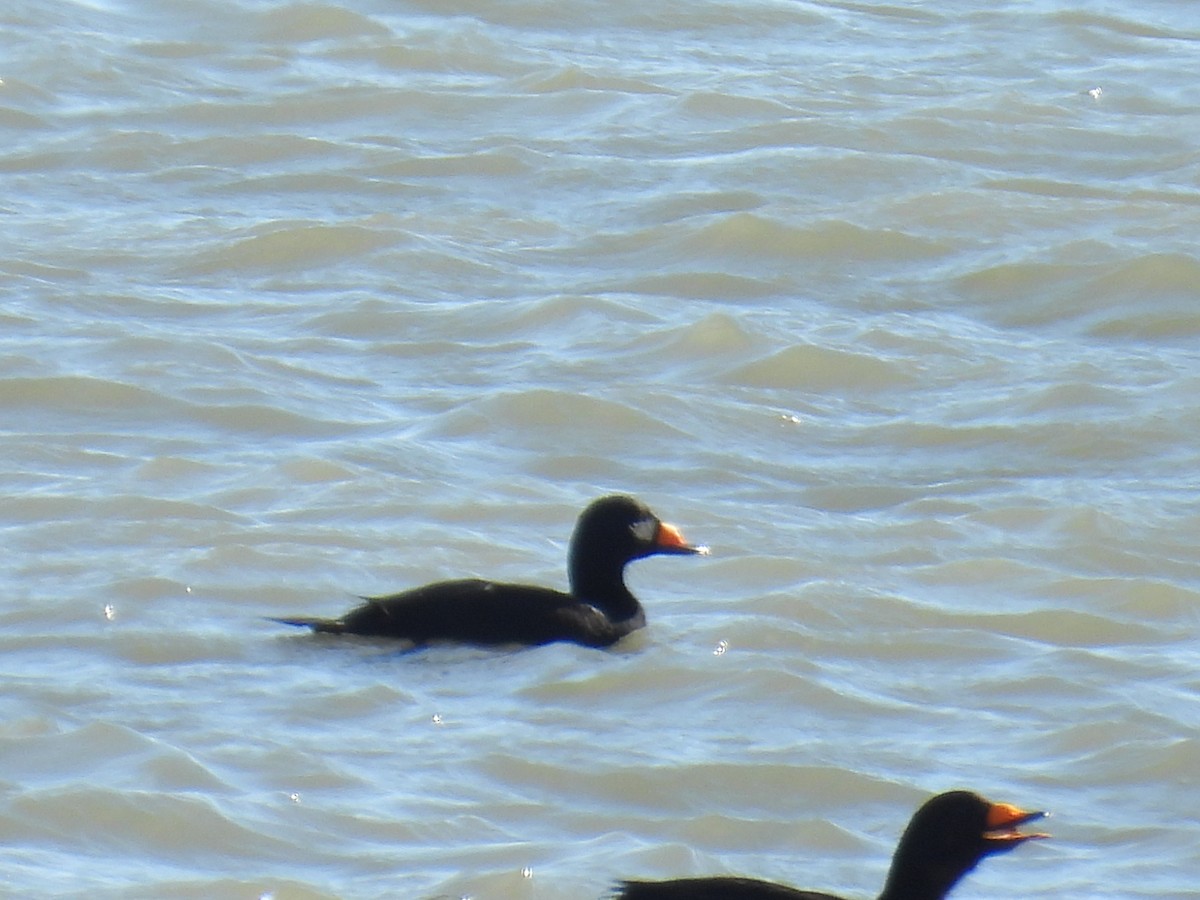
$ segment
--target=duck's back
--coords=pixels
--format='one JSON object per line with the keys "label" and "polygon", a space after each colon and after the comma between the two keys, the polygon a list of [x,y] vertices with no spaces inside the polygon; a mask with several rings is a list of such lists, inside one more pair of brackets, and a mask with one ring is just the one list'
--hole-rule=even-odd
{"label": "duck's back", "polygon": [[403,638],[419,644],[441,641],[451,641],[487,645],[520,644],[534,645],[567,640],[595,646],[608,646],[629,630],[609,621],[600,611],[564,592],[538,586],[474,579],[438,582],[388,596],[371,598],[336,621],[342,633]]}
{"label": "duck's back", "polygon": [[623,881],[614,896],[614,900],[842,900],[836,896],[827,893],[799,890],[787,886],[755,879],[735,877],[703,877],[656,882]]}

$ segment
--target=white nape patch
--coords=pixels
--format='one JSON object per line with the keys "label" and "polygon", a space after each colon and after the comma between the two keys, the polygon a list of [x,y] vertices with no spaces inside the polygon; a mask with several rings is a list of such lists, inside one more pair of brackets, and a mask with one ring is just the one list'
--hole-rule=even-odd
{"label": "white nape patch", "polygon": [[653,541],[656,537],[658,526],[658,522],[653,518],[645,518],[635,523],[630,526],[632,532],[639,541],[648,543]]}

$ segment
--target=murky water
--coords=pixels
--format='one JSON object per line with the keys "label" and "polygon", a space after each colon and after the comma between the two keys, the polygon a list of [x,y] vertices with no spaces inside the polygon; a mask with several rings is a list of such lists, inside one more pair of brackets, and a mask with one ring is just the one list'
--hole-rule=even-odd
{"label": "murky water", "polygon": [[[1200,365],[1200,30],[1190,4],[691,2],[669,5],[524,2],[16,2],[0,13],[0,284],[0,593],[0,892],[13,896],[598,899],[617,877],[737,873],[869,898],[878,890],[900,829],[926,795],[957,786],[1053,813],[1053,838],[981,864],[955,897],[1189,897],[1200,881],[1198,642]],[[360,595],[470,574],[564,585],[566,542],[579,509],[610,490],[637,494],[714,555],[643,560],[629,570],[650,626],[608,652],[562,645],[517,652],[446,648],[405,655],[386,643],[305,637],[264,621],[265,615],[340,613]]]}

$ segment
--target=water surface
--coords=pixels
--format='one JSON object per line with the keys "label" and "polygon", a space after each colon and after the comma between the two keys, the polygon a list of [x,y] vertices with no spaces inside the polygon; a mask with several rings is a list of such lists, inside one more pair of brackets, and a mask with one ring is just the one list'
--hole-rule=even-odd
{"label": "water surface", "polygon": [[[1188,4],[709,2],[671,4],[508,2],[15,2],[1,14],[0,387],[0,653],[0,890],[14,897],[444,898],[590,900],[618,879],[732,872],[873,897],[907,816],[930,794],[958,786],[1053,813],[1053,838],[980,865],[955,897],[1193,897],[1200,875],[1197,494],[1200,375],[1200,100],[1200,33]],[[628,572],[651,624],[609,652],[560,645],[515,653],[447,648],[406,655],[385,642],[311,638],[263,621],[266,615],[339,613],[361,595],[467,574],[563,585],[566,542],[579,509],[608,491],[636,493],[714,555],[641,561]]]}

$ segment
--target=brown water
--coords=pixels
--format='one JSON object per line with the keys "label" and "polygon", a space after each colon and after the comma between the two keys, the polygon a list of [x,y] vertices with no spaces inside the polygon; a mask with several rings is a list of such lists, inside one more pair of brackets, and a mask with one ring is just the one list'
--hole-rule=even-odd
{"label": "brown water", "polygon": [[[590,900],[620,877],[737,873],[873,897],[909,813],[929,794],[958,786],[1053,813],[1053,837],[979,866],[955,897],[1200,897],[1198,816],[1200,307],[1200,33],[1190,4],[691,2],[661,7],[622,3],[15,2],[0,13],[0,212],[0,548],[0,893],[14,897],[440,898]],[[405,656],[386,643],[308,638],[264,621],[265,615],[340,613],[355,596],[469,574],[563,585],[566,541],[581,506],[607,491],[634,492],[714,553],[709,559],[648,559],[629,570],[651,624],[610,652],[557,645],[518,653],[445,648]]]}

